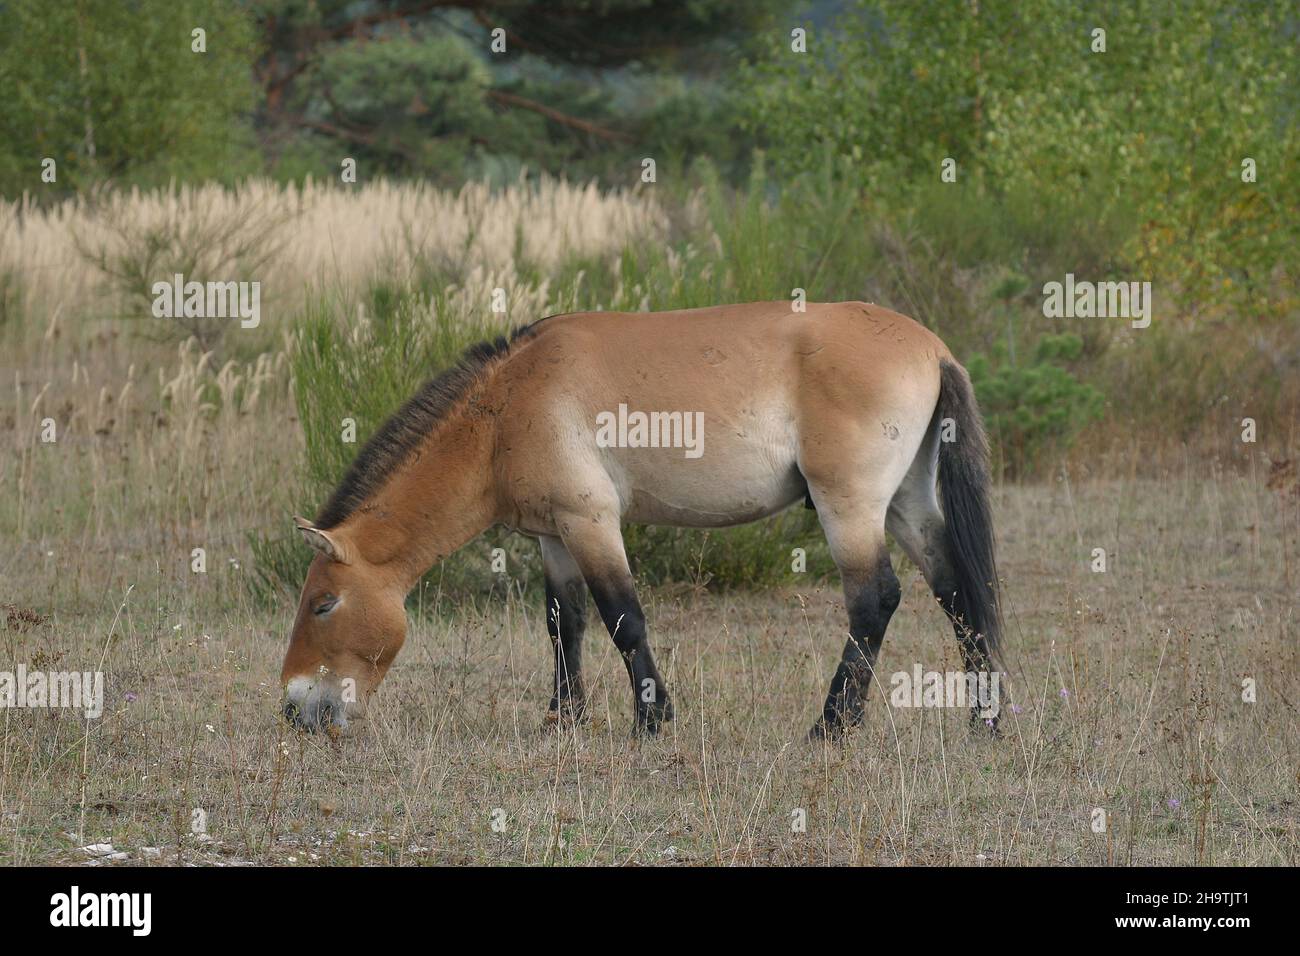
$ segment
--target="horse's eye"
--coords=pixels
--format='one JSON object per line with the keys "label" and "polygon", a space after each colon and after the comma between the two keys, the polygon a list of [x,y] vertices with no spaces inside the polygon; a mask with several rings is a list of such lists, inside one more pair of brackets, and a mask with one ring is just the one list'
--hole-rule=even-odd
{"label": "horse's eye", "polygon": [[318,605],[313,609],[313,613],[319,616],[327,613],[333,609],[338,602],[338,598],[333,595],[326,595]]}

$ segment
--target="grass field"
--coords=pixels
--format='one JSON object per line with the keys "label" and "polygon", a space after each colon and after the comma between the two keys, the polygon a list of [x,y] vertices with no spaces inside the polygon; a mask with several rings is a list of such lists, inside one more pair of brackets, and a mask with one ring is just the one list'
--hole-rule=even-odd
{"label": "grass field", "polygon": [[[0,214],[0,368],[0,671],[103,671],[105,713],[87,721],[78,710],[0,708],[0,861],[11,864],[359,864],[380,863],[675,864],[1154,864],[1295,865],[1300,854],[1300,655],[1295,608],[1300,569],[1296,434],[1271,404],[1215,406],[1196,439],[1209,456],[1105,426],[1110,451],[1058,456],[1036,481],[999,485],[994,503],[1007,617],[1009,696],[999,741],[969,731],[965,709],[893,708],[881,691],[894,671],[960,669],[957,645],[915,570],[897,562],[905,598],[888,632],[866,725],[837,748],[805,743],[843,644],[846,621],[836,581],[791,572],[791,548],[816,546],[806,516],[781,534],[725,539],[751,589],[707,587],[686,550],[678,583],[643,589],[653,646],[676,702],[677,720],[655,741],[633,742],[627,678],[608,636],[594,623],[586,639],[590,721],[573,729],[546,726],[551,653],[535,588],[513,563],[489,597],[437,601],[438,613],[414,613],[407,645],[370,709],[342,738],[299,736],[278,718],[278,676],[295,600],[252,586],[260,558],[250,534],[290,534],[290,514],[320,505],[303,499],[306,443],[291,355],[297,304],[328,293],[349,336],[353,313],[338,303],[375,273],[464,275],[444,296],[452,312],[477,313],[495,285],[510,289],[511,325],[535,318],[582,291],[580,262],[599,275],[604,303],[740,295],[737,284],[669,249],[638,275],[626,242],[669,227],[647,198],[548,185],[552,192],[487,194],[309,193],[292,231],[240,236],[250,200],[201,189],[174,202]],[[135,275],[173,269],[148,251],[205,247],[211,235],[230,237],[207,266],[268,282],[267,319],[252,335],[204,346],[141,319]],[[412,237],[395,209],[436,211],[442,226]],[[1260,444],[1242,443],[1239,420],[1259,416]],[[736,274],[764,276],[779,264],[759,258]],[[487,214],[493,226],[480,234],[460,227]],[[1093,571],[1095,548],[1105,549],[1106,571]],[[486,566],[486,543],[468,548]],[[1143,398],[1115,394],[1111,408]]]}
{"label": "grass field", "polygon": [[[803,742],[842,644],[843,610],[835,588],[793,584],[781,593],[705,596],[688,591],[655,593],[646,601],[655,645],[677,703],[677,719],[657,741],[634,743],[624,672],[605,633],[588,633],[591,721],[572,730],[544,729],[550,655],[539,608],[510,597],[478,611],[419,621],[372,711],[342,739],[298,736],[277,719],[277,672],[292,608],[265,611],[168,568],[174,557],[123,530],[118,561],[99,547],[51,558],[29,544],[4,557],[7,588],[17,606],[57,610],[41,624],[10,610],[3,634],[5,659],[105,671],[106,714],[92,722],[69,710],[0,712],[0,854],[10,863],[266,863],[799,864],[1295,864],[1300,851],[1297,817],[1299,663],[1295,638],[1295,524],[1295,491],[1246,478],[1199,477],[1189,468],[1161,482],[1097,482],[1003,489],[997,503],[1008,605],[1012,711],[999,741],[969,732],[964,710],[891,708],[878,693],[863,729],[839,748]],[[914,569],[903,571],[904,600],[886,639],[881,670],[958,669],[955,643]],[[1107,548],[1107,572],[1089,569],[1093,546]],[[1241,701],[1246,677],[1257,683],[1256,703]],[[1093,832],[1098,807],[1106,813],[1104,832]]]}

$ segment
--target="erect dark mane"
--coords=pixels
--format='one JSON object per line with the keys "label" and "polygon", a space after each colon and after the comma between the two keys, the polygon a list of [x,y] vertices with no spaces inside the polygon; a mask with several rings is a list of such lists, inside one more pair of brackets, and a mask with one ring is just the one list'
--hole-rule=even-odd
{"label": "erect dark mane", "polygon": [[391,475],[408,460],[418,446],[479,378],[490,363],[507,354],[515,343],[533,336],[541,320],[516,329],[508,339],[501,337],[475,344],[466,350],[456,364],[430,379],[379,428],[360,450],[341,482],[315,520],[316,527],[323,529],[335,527],[354,513],[379,490]]}

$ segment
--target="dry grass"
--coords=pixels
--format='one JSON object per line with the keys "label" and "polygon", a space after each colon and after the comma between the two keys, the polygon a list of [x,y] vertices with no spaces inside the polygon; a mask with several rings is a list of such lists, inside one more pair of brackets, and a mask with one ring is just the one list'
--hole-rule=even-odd
{"label": "dry grass", "polygon": [[[106,716],[89,724],[72,712],[0,712],[0,849],[8,863],[82,862],[81,845],[109,842],[131,862],[175,859],[213,863],[523,862],[538,863],[1292,864],[1297,861],[1297,652],[1294,638],[1295,548],[1295,505],[1259,481],[1174,474],[1168,482],[1008,489],[999,495],[1015,706],[1000,742],[970,734],[963,711],[890,708],[877,694],[865,727],[842,748],[811,746],[799,739],[817,710],[841,643],[843,612],[833,588],[726,597],[655,595],[648,602],[654,636],[679,716],[660,740],[638,744],[629,740],[630,701],[622,669],[604,633],[588,635],[592,720],[574,731],[542,731],[550,658],[539,609],[515,601],[448,621],[420,621],[370,715],[343,739],[297,736],[277,721],[275,680],[291,608],[265,613],[241,599],[236,570],[199,577],[151,541],[114,561],[91,551],[51,560],[24,544],[5,570],[17,603],[51,613],[49,622],[3,628],[4,660],[106,671]],[[887,636],[883,669],[957,669],[956,647],[914,572],[904,573],[905,600]],[[1089,572],[1091,547],[1106,547],[1112,564],[1105,575]],[[206,811],[209,842],[189,832],[194,809]],[[1258,683],[1258,703],[1241,702],[1241,680]],[[1106,832],[1090,829],[1094,807],[1108,812]],[[807,832],[791,832],[795,809],[807,811]],[[503,833],[491,828],[496,810],[506,814]]]}
{"label": "dry grass", "polygon": [[24,318],[23,343],[64,332],[79,336],[89,319],[146,317],[140,299],[151,283],[179,269],[200,280],[255,280],[261,282],[265,322],[280,328],[312,289],[325,288],[347,296],[378,272],[397,280],[421,267],[465,278],[457,284],[486,301],[481,289],[521,287],[516,268],[526,266],[546,273],[567,259],[616,254],[628,241],[661,238],[668,229],[667,214],[651,195],[578,186],[543,177],[539,182],[495,190],[473,182],[454,192],[381,180],[352,188],[308,183],[300,190],[255,180],[232,192],[216,185],[184,186],[170,192],[93,194],[43,210],[26,202],[0,202],[0,278],[18,284],[4,304]]}

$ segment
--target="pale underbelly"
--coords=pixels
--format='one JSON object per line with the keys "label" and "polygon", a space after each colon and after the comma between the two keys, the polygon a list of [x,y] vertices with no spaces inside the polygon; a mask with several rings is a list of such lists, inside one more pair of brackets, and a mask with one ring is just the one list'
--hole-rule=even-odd
{"label": "pale underbelly", "polygon": [[675,449],[620,449],[613,452],[608,472],[617,487],[625,522],[686,527],[723,527],[758,520],[786,508],[806,494],[806,483],[798,468],[794,429],[787,420],[774,414],[756,415],[709,430],[702,454],[694,459]]}
{"label": "pale underbelly", "polygon": [[708,430],[707,438],[692,455],[690,447],[625,447],[582,449],[573,456],[572,471],[560,477],[559,490],[536,496],[532,507],[520,506],[516,529],[533,534],[557,534],[556,508],[578,517],[588,508],[594,521],[613,507],[622,523],[705,528],[725,527],[758,520],[783,510],[804,497],[808,487],[798,467],[794,429],[786,418],[774,414],[750,417]]}
{"label": "pale underbelly", "polygon": [[771,515],[802,499],[807,487],[796,468],[787,473],[760,478],[750,478],[729,484],[723,481],[688,483],[661,482],[627,489],[623,520],[630,523],[704,528],[729,526],[754,521]]}

